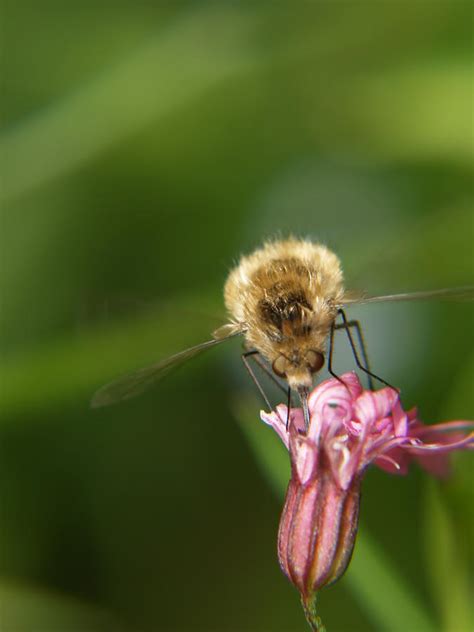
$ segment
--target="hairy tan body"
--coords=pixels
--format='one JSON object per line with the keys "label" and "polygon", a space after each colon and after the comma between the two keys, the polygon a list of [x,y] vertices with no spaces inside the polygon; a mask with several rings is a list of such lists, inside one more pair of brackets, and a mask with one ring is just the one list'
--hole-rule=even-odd
{"label": "hairy tan body", "polygon": [[276,373],[287,379],[290,386],[297,390],[311,387],[313,373],[321,368],[328,335],[337,313],[337,307],[344,297],[343,275],[338,257],[323,245],[301,240],[290,239],[282,241],[272,242],[248,256],[244,256],[230,274],[225,285],[224,293],[226,306],[236,327],[243,330],[247,347],[258,351],[271,363]]}

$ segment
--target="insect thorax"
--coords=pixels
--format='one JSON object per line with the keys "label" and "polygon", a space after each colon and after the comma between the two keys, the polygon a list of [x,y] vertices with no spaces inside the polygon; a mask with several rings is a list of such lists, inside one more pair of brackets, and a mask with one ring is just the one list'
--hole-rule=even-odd
{"label": "insect thorax", "polygon": [[231,272],[226,283],[225,292],[226,305],[233,320],[242,324],[246,331],[245,335],[247,347],[259,350],[269,359],[288,350],[305,347],[323,351],[325,340],[335,316],[335,307],[342,292],[342,275],[337,257],[322,245],[296,240],[288,240],[266,244],[264,248],[242,258],[238,266]]}
{"label": "insect thorax", "polygon": [[263,326],[268,333],[270,338],[278,341],[286,337],[299,337],[307,335],[311,332],[313,310],[310,302],[302,288],[295,289],[294,287],[290,288],[282,289],[280,282],[276,288],[274,285],[258,303],[257,310]]}

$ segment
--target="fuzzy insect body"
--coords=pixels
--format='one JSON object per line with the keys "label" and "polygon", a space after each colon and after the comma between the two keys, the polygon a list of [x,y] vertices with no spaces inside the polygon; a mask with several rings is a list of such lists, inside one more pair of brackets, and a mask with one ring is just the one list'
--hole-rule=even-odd
{"label": "fuzzy insect body", "polygon": [[247,348],[257,350],[271,363],[275,372],[288,380],[288,384],[294,389],[311,386],[313,373],[322,367],[329,332],[344,294],[343,276],[339,259],[335,254],[323,245],[301,240],[290,239],[269,243],[249,256],[244,256],[230,274],[224,289],[225,302],[235,328],[243,331]]}
{"label": "fuzzy insect body", "polygon": [[[248,353],[258,353],[270,364],[275,374],[286,381],[291,388],[298,391],[308,421],[307,395],[312,385],[314,374],[323,367],[328,336],[341,326],[335,324],[337,313],[341,313],[344,328],[358,327],[357,321],[347,322],[342,307],[385,301],[440,299],[473,299],[474,286],[378,296],[369,296],[345,291],[339,258],[324,245],[306,240],[290,239],[268,242],[251,254],[243,257],[229,275],[224,288],[225,303],[229,314],[229,321],[213,333],[212,338],[141,369],[128,373],[105,385],[96,392],[91,403],[93,407],[106,406],[138,395],[169,373],[173,369],[202,352],[236,336],[243,335]],[[363,366],[357,360],[357,366],[373,377],[377,377],[368,370],[368,362]],[[328,370],[334,374],[331,370],[331,347],[328,356]]]}

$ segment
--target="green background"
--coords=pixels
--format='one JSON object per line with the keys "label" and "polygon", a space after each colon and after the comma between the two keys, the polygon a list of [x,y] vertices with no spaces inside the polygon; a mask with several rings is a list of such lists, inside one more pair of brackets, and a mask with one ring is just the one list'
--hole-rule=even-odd
{"label": "green background", "polygon": [[[348,286],[377,293],[455,286],[472,283],[472,5],[461,1],[305,2],[68,2],[5,1],[2,11],[2,130],[0,375],[1,629],[10,632],[181,631],[280,632],[306,629],[297,594],[277,567],[276,537],[286,466],[276,438],[259,420],[260,404],[239,360],[240,343],[234,340],[193,361],[143,397],[114,407],[92,411],[87,404],[94,390],[111,378],[205,339],[225,318],[221,289],[231,265],[267,238],[291,233],[327,242],[342,258]],[[473,570],[472,459],[456,454],[452,479],[438,484],[414,468],[406,479],[370,470],[363,488],[361,539],[381,549],[376,558],[401,591],[388,592],[359,547],[346,577],[320,595],[320,610],[329,631],[397,630],[391,610],[403,618],[399,630],[421,630],[410,617],[403,594],[432,621],[426,630],[469,631],[469,570]],[[467,302],[371,305],[350,310],[363,324],[374,370],[401,389],[406,407],[417,404],[425,422],[470,418],[473,410],[472,377],[474,372],[472,308]],[[336,363],[340,372],[354,366],[342,338]],[[374,615],[374,606],[387,613],[386,622]]]}

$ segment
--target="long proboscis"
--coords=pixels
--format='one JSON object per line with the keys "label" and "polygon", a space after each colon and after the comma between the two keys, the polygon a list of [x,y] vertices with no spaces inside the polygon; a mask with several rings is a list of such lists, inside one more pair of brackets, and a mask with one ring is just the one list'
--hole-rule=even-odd
{"label": "long proboscis", "polygon": [[306,387],[300,387],[298,390],[298,395],[299,395],[302,406],[304,418],[305,428],[307,432],[309,427],[310,419],[308,404],[309,389]]}

